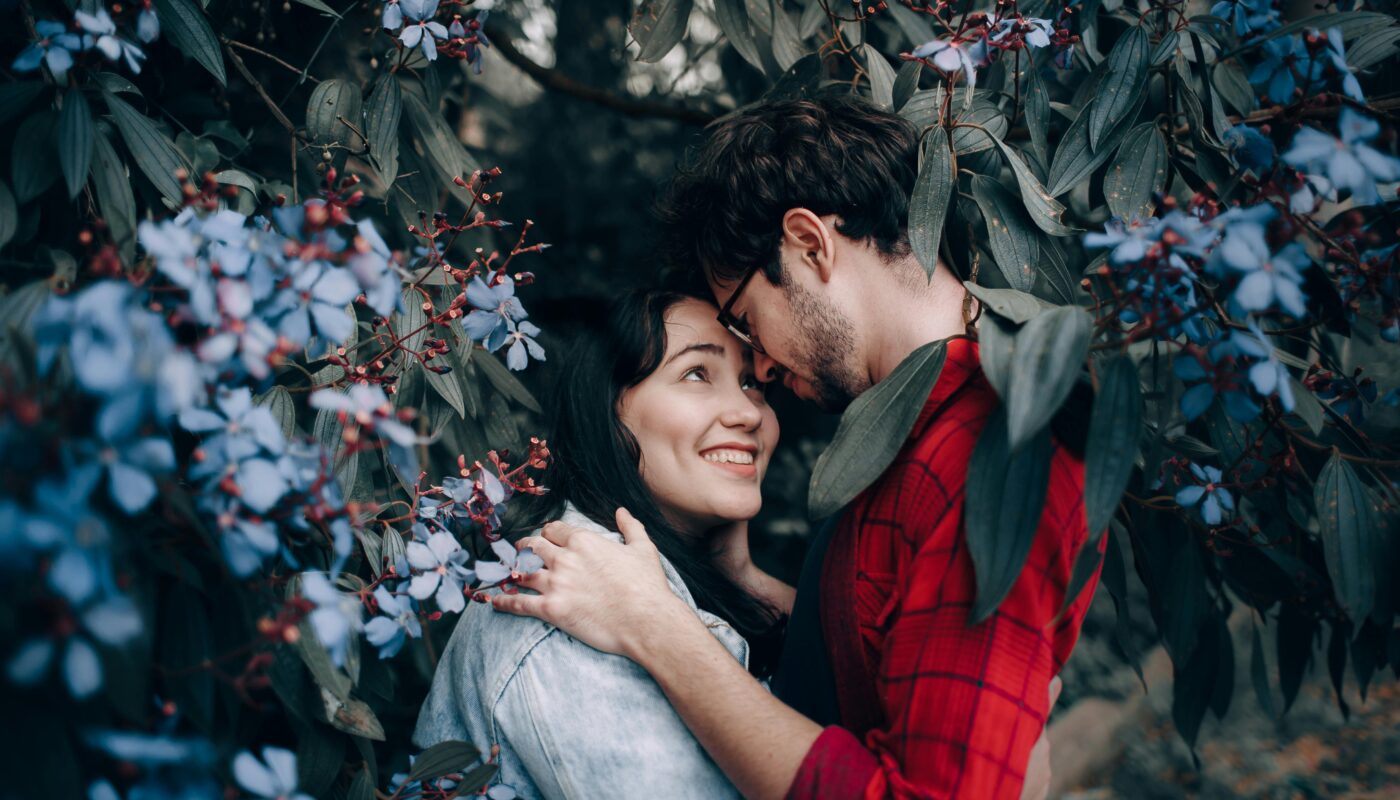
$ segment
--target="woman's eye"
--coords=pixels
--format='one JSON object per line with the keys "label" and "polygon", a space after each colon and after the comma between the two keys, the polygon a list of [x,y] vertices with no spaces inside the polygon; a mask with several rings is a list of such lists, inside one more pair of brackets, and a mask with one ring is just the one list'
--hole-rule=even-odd
{"label": "woman's eye", "polygon": [[696,381],[703,382],[707,381],[707,375],[705,369],[697,366],[687,370],[682,376],[682,381]]}
{"label": "woman's eye", "polygon": [[757,391],[763,391],[764,387],[756,378],[755,376],[749,375],[741,379],[741,389],[744,391],[748,391],[752,390]]}

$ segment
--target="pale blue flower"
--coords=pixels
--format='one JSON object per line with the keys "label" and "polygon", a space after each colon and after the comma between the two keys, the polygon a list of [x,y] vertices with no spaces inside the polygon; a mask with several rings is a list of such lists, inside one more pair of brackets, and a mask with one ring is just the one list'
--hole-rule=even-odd
{"label": "pale blue flower", "polygon": [[1339,115],[1340,140],[1306,125],[1299,129],[1290,148],[1282,157],[1289,165],[1307,172],[1324,174],[1335,188],[1349,189],[1357,205],[1369,205],[1378,202],[1377,182],[1392,182],[1400,180],[1400,160],[1367,145],[1380,133],[1379,122],[1344,106]]}
{"label": "pale blue flower", "polygon": [[307,618],[320,643],[327,649],[333,663],[340,667],[344,662],[352,635],[362,629],[362,605],[356,597],[339,592],[324,574],[317,572],[302,573],[302,595],[317,606]]}
{"label": "pale blue flower", "polygon": [[1196,508],[1203,522],[1212,526],[1220,525],[1225,519],[1233,516],[1235,508],[1234,499],[1229,491],[1218,486],[1222,478],[1222,471],[1212,466],[1202,466],[1192,463],[1189,468],[1191,473],[1202,484],[1187,486],[1179,490],[1175,498],[1177,503],[1184,508]]}
{"label": "pale blue flower", "polygon": [[494,352],[509,340],[513,325],[527,318],[528,314],[515,296],[515,285],[511,277],[502,275],[494,286],[489,286],[479,277],[473,278],[466,288],[466,297],[475,309],[463,318],[463,328],[469,338],[480,343],[489,351]]}
{"label": "pale blue flower", "polygon": [[311,795],[297,791],[298,783],[297,755],[288,750],[270,746],[263,748],[261,762],[249,751],[242,751],[233,760],[232,767],[235,780],[246,791],[264,800],[314,800]]}
{"label": "pale blue flower", "polygon": [[140,73],[142,62],[146,57],[139,46],[117,35],[117,26],[105,9],[99,8],[95,15],[80,10],[75,13],[75,20],[86,33],[85,42],[89,42],[110,61],[116,62],[125,59],[128,67],[135,75]]}
{"label": "pale blue flower", "polygon": [[472,582],[472,572],[463,566],[468,556],[452,534],[445,531],[438,531],[429,536],[426,542],[410,541],[405,549],[410,568],[418,571],[410,582],[408,593],[417,600],[424,600],[433,595],[439,609],[453,614],[465,609],[464,586]]}
{"label": "pale blue flower", "polygon": [[517,371],[525,369],[530,358],[540,361],[545,361],[545,351],[534,338],[540,334],[540,328],[527,321],[523,321],[514,324],[508,338],[511,343],[506,354],[506,363],[509,369]]}
{"label": "pale blue flower", "polygon": [[67,72],[73,66],[73,54],[84,49],[80,37],[73,33],[68,32],[66,27],[61,23],[50,20],[41,20],[34,23],[39,38],[20,53],[10,67],[17,72],[31,72],[37,70],[41,63],[46,64],[57,81],[64,82]]}
{"label": "pale blue flower", "polygon": [[514,573],[525,575],[535,572],[543,566],[543,560],[528,547],[517,550],[510,542],[501,539],[491,543],[491,548],[500,561],[496,562],[488,562],[478,561],[476,565],[477,576],[483,585],[494,585],[506,580]]}
{"label": "pale blue flower", "polygon": [[375,589],[374,595],[381,615],[374,618],[365,626],[366,639],[379,649],[379,655],[381,659],[391,658],[399,652],[407,638],[418,638],[422,636],[422,628],[411,602],[392,593],[381,585]]}

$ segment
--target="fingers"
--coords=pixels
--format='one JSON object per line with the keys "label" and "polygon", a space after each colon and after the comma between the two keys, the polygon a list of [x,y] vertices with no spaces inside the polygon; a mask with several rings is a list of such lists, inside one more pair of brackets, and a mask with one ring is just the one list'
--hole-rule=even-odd
{"label": "fingers", "polygon": [[529,547],[535,554],[539,556],[547,568],[552,566],[559,553],[561,548],[547,539],[539,536],[531,536],[523,538],[516,542],[517,551]]}
{"label": "fingers", "polygon": [[543,609],[544,598],[540,595],[517,594],[498,594],[491,596],[490,601],[492,607],[495,611],[508,613],[523,616],[530,616],[544,620]]}
{"label": "fingers", "polygon": [[559,521],[553,521],[543,526],[540,531],[541,536],[556,545],[567,547],[570,539],[577,529],[566,523]]}
{"label": "fingers", "polygon": [[625,508],[619,507],[616,512],[616,520],[619,531],[622,535],[625,543],[629,545],[646,543],[650,541],[644,526]]}
{"label": "fingers", "polygon": [[1049,707],[1053,708],[1056,704],[1063,688],[1063,681],[1058,675],[1052,678],[1049,687]]}

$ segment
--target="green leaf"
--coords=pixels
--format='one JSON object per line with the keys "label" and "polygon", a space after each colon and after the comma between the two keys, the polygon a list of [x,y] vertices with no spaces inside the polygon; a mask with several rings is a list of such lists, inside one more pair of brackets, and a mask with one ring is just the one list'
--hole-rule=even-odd
{"label": "green leaf", "polygon": [[338,412],[330,408],[322,408],[318,412],[313,425],[313,436],[334,455],[334,470],[341,489],[348,494],[354,488],[361,454],[357,451],[351,451],[344,439],[344,424],[340,421]]}
{"label": "green leaf", "polygon": [[937,127],[927,132],[923,140],[919,171],[910,201],[908,216],[908,233],[912,250],[930,278],[937,267],[939,248],[951,198],[956,182],[956,158],[950,149],[950,144],[944,128]]}
{"label": "green leaf", "polygon": [[1365,486],[1347,461],[1335,450],[1333,455],[1320,472],[1315,487],[1315,500],[1327,569],[1338,601],[1358,626],[1369,614],[1377,593],[1376,566],[1384,550],[1377,540],[1378,527],[1372,516],[1378,513]]}
{"label": "green leaf", "polygon": [[899,2],[888,4],[887,12],[903,33],[909,43],[913,45],[920,45],[937,37],[926,17],[911,10]]}
{"label": "green leaf", "polygon": [[[1258,103],[1253,87],[1249,84],[1245,70],[1236,62],[1232,60],[1214,64],[1212,68],[1212,84],[1223,100],[1241,114],[1248,114],[1256,108]],[[1400,32],[1400,28],[1395,28],[1396,32]]]}
{"label": "green leaf", "polygon": [[18,228],[18,212],[15,197],[6,184],[0,180],[0,248],[4,247],[13,237]]}
{"label": "green leaf", "polygon": [[109,72],[99,72],[93,76],[101,86],[114,93],[124,93],[140,97],[141,93],[138,87],[124,76]]}
{"label": "green leaf", "polygon": [[1251,678],[1260,707],[1271,721],[1278,718],[1268,677],[1266,658],[1259,629],[1257,624],[1251,624],[1252,635]]}
{"label": "green leaf", "polygon": [[459,376],[454,374],[457,370],[457,366],[449,351],[448,357],[440,357],[431,363],[439,367],[446,366],[451,370],[447,373],[441,374],[432,370],[425,370],[427,382],[457,413],[460,418],[466,416],[465,404]]}
{"label": "green leaf", "polygon": [[1370,31],[1361,36],[1347,48],[1345,59],[1349,67],[1354,71],[1365,70],[1395,56],[1400,49],[1400,26],[1391,26]]}
{"label": "green leaf", "polygon": [[171,699],[178,703],[188,717],[205,730],[212,724],[214,712],[214,673],[200,667],[212,654],[210,639],[210,618],[204,601],[195,590],[182,583],[177,585],[163,598],[158,653],[159,662],[170,674],[164,685]]}
{"label": "green leaf", "polygon": [[59,176],[60,171],[54,155],[55,131],[58,122],[56,112],[42,111],[25,118],[20,124],[13,142],[11,167],[14,192],[18,203],[24,204],[38,197],[46,191]]}
{"label": "green leaf", "polygon": [[468,197],[465,191],[453,183],[452,178],[469,174],[477,169],[475,162],[439,114],[429,110],[425,102],[411,91],[402,95],[403,109],[407,114],[410,124],[417,134],[417,139],[424,146],[429,166],[437,171],[437,177],[450,190],[463,197]]}
{"label": "green leaf", "polygon": [[979,345],[979,359],[984,374],[998,396],[1004,401],[1009,395],[1010,371],[1015,351],[1017,325],[995,314],[986,314],[978,321]]}
{"label": "green leaf", "polygon": [[763,62],[751,31],[749,19],[744,0],[715,0],[716,20],[728,40],[742,58],[761,73],[765,72]]}
{"label": "green leaf", "polygon": [[1145,122],[1132,129],[1124,138],[1105,176],[1103,189],[1109,209],[1114,215],[1126,219],[1134,217],[1149,218],[1155,209],[1154,195],[1161,193],[1165,187],[1168,161],[1166,142],[1154,122]]}
{"label": "green leaf", "polygon": [[[1079,596],[1083,589],[1099,570],[1105,559],[1107,550],[1101,546],[1101,539],[1106,533],[1107,528],[1089,537],[1076,555],[1065,597],[1057,613],[1056,622],[1060,619]],[[1109,546],[1115,546],[1110,543],[1105,543]]]}
{"label": "green leaf", "polygon": [[85,183],[92,160],[94,143],[94,124],[91,110],[81,90],[72,88],[65,92],[58,127],[58,142],[60,162],[70,198],[75,198]]}
{"label": "green leaf", "polygon": [[882,474],[902,447],[920,412],[924,407],[941,371],[946,355],[946,344],[940,341],[923,345],[908,356],[884,379],[854,400],[843,414],[832,442],[817,460],[809,486],[809,518],[816,520],[836,513]]}
{"label": "green leaf", "polygon": [[1122,355],[1103,362],[1099,369],[1099,389],[1094,401],[1090,422],[1084,471],[1085,506],[1089,532],[1099,532],[1107,527],[1116,510],[1128,483],[1139,447],[1142,411],[1141,389],[1137,367],[1129,356]]}
{"label": "green leaf", "polygon": [[1142,27],[1132,26],[1119,39],[1106,60],[1106,76],[1101,84],[1089,109],[1088,141],[1091,150],[1099,151],[1106,140],[1106,134],[1120,123],[1126,113],[1140,102],[1149,74],[1150,43],[1146,32]]}
{"label": "green leaf", "polygon": [[1199,731],[1216,685],[1220,664],[1219,638],[1215,631],[1206,631],[1200,638],[1200,646],[1196,647],[1189,659],[1173,663],[1172,712],[1173,723],[1189,748],[1194,749]]}
{"label": "green leaf", "polygon": [[989,103],[977,102],[966,113],[958,117],[953,127],[951,137],[954,150],[960,156],[967,155],[991,149],[995,146],[995,140],[1004,137],[1009,129],[1009,120],[999,108]]}
{"label": "green leaf", "polygon": [[483,406],[483,402],[476,372],[471,365],[473,351],[471,342],[465,341],[458,341],[453,344],[448,354],[455,362],[458,381],[462,389],[467,415],[473,418],[478,417]]}
{"label": "green leaf", "polygon": [[305,724],[296,726],[299,733],[297,751],[297,790],[315,797],[322,796],[337,776],[344,762],[345,754],[345,741],[344,737],[319,725]]}
{"label": "green leaf", "polygon": [[213,75],[221,86],[227,84],[222,51],[210,24],[203,11],[190,0],[155,0],[156,11],[160,20],[161,33],[172,41],[181,52],[197,61]]}
{"label": "green leaf", "polygon": [[0,84],[0,123],[7,122],[23,113],[45,89],[45,84],[40,81],[12,81]]}
{"label": "green leaf", "polygon": [[176,135],[175,146],[192,166],[194,175],[202,176],[215,168],[219,162],[220,156],[218,148],[214,141],[197,136],[185,131],[181,131]]}
{"label": "green leaf", "polygon": [[860,48],[862,58],[870,85],[871,95],[876,105],[887,110],[894,110],[894,88],[897,78],[896,73],[882,54],[872,46],[864,44]]}
{"label": "green leaf", "polygon": [[386,188],[392,185],[398,173],[399,131],[402,114],[402,90],[398,80],[391,75],[385,74],[379,78],[369,99],[365,112],[365,130],[372,159]]}
{"label": "green leaf", "polygon": [[1090,315],[1078,306],[1060,306],[1047,311],[1030,320],[1017,334],[1016,348],[1011,367],[1007,404],[1010,448],[1016,450],[1045,426],[1071,392],[1084,364],[1093,327]]}
{"label": "green leaf", "polygon": [[772,0],[743,0],[750,21],[755,34],[772,35]]}
{"label": "green leaf", "polygon": [[1324,425],[1324,412],[1320,403],[1315,396],[1295,377],[1289,374],[1288,378],[1295,401],[1295,406],[1293,413],[1303,420],[1312,434],[1316,435],[1320,433]]}
{"label": "green leaf", "polygon": [[1008,418],[1005,406],[999,406],[981,431],[968,467],[964,516],[968,549],[976,575],[977,596],[969,616],[972,625],[982,622],[1000,605],[1020,575],[1038,527],[1049,479],[1050,462],[1053,450],[1048,430],[1044,430],[1014,452],[1008,442]]}
{"label": "green leaf", "polygon": [[468,742],[449,740],[433,745],[418,755],[404,783],[411,783],[417,781],[429,781],[452,772],[460,772],[481,756],[479,750]]}
{"label": "green leaf", "polygon": [[970,282],[964,282],[964,287],[989,310],[1003,318],[1019,324],[1027,322],[1044,311],[1056,307],[1051,304],[1033,295],[1017,290],[984,287]]}
{"label": "green leaf", "polygon": [[92,182],[98,208],[120,248],[124,259],[129,260],[134,256],[137,219],[135,199],[126,165],[120,159],[106,132],[99,130],[94,139],[93,158],[91,169]]}
{"label": "green leaf", "polygon": [[782,7],[781,0],[774,0],[772,20],[772,54],[780,69],[787,70],[800,60],[807,51],[803,44],[797,28],[792,19]]}
{"label": "green leaf", "polygon": [[357,772],[351,784],[348,794],[348,800],[375,800],[375,789],[373,779],[370,774],[370,769],[367,767]]}
{"label": "green leaf", "polygon": [[1159,66],[1172,58],[1176,52],[1179,42],[1179,35],[1174,29],[1166,33],[1152,50],[1150,57],[1150,66]]}
{"label": "green leaf", "polygon": [[480,792],[494,776],[498,769],[498,765],[493,763],[483,763],[465,774],[458,783],[457,790],[458,796]]}
{"label": "green leaf", "polygon": [[1043,231],[1054,236],[1062,236],[1074,233],[1075,229],[1066,226],[1060,221],[1065,209],[1044,187],[1029,169],[1017,153],[1001,139],[994,139],[995,143],[1010,166],[1017,180],[1023,200],[1035,224]]}
{"label": "green leaf", "polygon": [[683,38],[694,0],[641,0],[628,29],[641,47],[636,60],[646,62],[656,62],[666,55]]}
{"label": "green leaf", "polygon": [[318,84],[309,98],[306,113],[306,130],[313,143],[319,145],[343,144],[353,148],[358,147],[358,138],[342,119],[353,124],[358,123],[361,118],[363,104],[360,89],[355,83],[340,79],[327,79]]}
{"label": "green leaf", "polygon": [[922,63],[918,61],[904,61],[898,72],[892,90],[893,110],[898,111],[904,107],[917,90],[922,70]]}
{"label": "green leaf", "polygon": [[1093,106],[1081,112],[1066,131],[1055,153],[1047,178],[1052,196],[1059,196],[1087,177],[1113,154],[1114,148],[1132,128],[1146,97],[1146,92],[1140,92],[1134,98],[1135,104],[1117,120],[1115,125],[1101,137],[1096,148],[1091,148],[1088,135],[1089,123]]}
{"label": "green leaf", "polygon": [[1032,150],[1041,163],[1049,163],[1048,132],[1050,117],[1049,95],[1037,69],[1030,69],[1027,76],[1024,104],[1025,120],[1031,143]]}
{"label": "green leaf", "polygon": [[996,180],[982,175],[974,175],[971,183],[972,193],[986,223],[993,256],[1002,274],[1013,289],[1029,292],[1035,286],[1036,268],[1040,252],[1038,234],[1028,217],[1021,202]]}
{"label": "green leaf", "polygon": [[541,413],[541,408],[538,402],[517,378],[494,356],[484,353],[478,358],[473,358],[472,363],[477,365],[495,390],[507,398],[536,413]]}
{"label": "green leaf", "polygon": [[163,196],[174,204],[182,201],[181,185],[175,174],[182,169],[186,175],[191,174],[192,166],[152,121],[115,95],[104,89],[103,97],[112,115],[113,121],[137,165]]}
{"label": "green leaf", "polygon": [[341,18],[341,14],[337,12],[322,0],[296,0],[294,1],[321,12],[326,15],[337,19]]}
{"label": "green leaf", "polygon": [[295,432],[295,404],[288,390],[282,386],[275,386],[255,399],[256,404],[267,407],[272,415],[277,421],[285,438],[291,439]]}

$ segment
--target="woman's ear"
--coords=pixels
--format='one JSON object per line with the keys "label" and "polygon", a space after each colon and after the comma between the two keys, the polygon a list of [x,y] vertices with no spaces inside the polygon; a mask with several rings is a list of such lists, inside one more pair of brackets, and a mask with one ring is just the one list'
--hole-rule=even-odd
{"label": "woman's ear", "polygon": [[783,218],[783,235],[780,245],[781,255],[785,257],[783,263],[794,269],[804,268],[813,270],[820,281],[829,282],[834,266],[835,243],[832,230],[822,218],[806,208],[794,208],[786,212]]}

